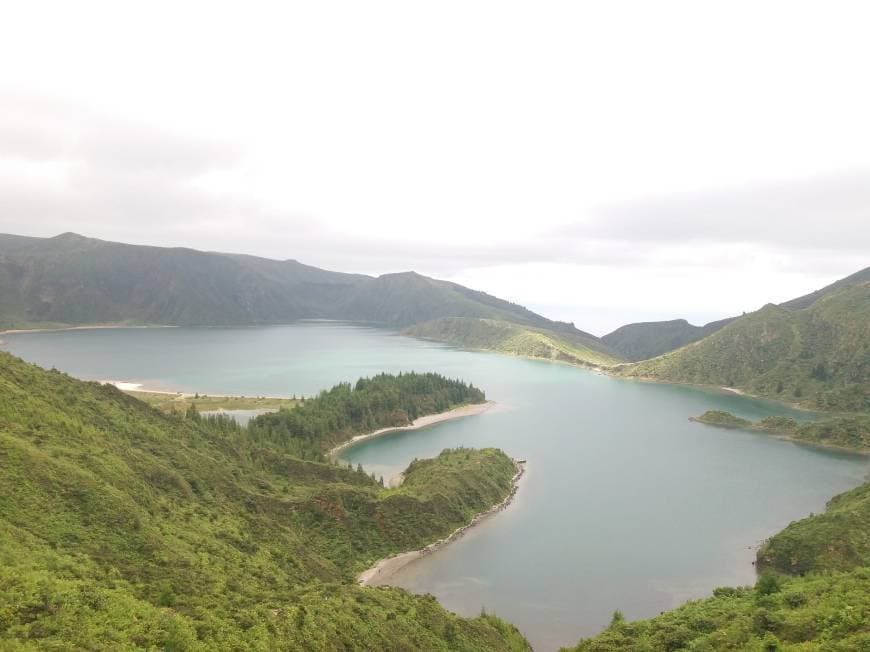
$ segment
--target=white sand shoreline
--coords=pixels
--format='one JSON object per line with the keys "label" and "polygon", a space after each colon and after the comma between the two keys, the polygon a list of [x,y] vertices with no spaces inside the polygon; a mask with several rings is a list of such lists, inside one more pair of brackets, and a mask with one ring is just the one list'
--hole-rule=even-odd
{"label": "white sand shoreline", "polygon": [[486,401],[485,403],[464,405],[445,412],[419,417],[409,425],[383,428],[367,434],[355,436],[350,440],[339,445],[330,450],[328,454],[330,458],[335,459],[341,451],[367,440],[379,437],[392,432],[399,431],[415,430],[453,419],[480,414],[488,410],[496,403],[492,401]]}
{"label": "white sand shoreline", "polygon": [[481,522],[488,517],[508,507],[513,500],[519,488],[519,482],[525,472],[526,461],[514,459],[516,472],[511,481],[511,489],[507,497],[500,503],[474,516],[469,523],[456,529],[449,535],[418,550],[410,551],[379,560],[374,565],[357,576],[357,582],[362,586],[384,586],[400,570],[416,560],[433,553],[459,538],[467,531]]}
{"label": "white sand shoreline", "polygon": [[114,329],[150,329],[177,328],[177,326],[167,325],[142,325],[120,324],[96,324],[94,325],[68,326],[46,327],[42,328],[38,327],[30,328],[0,330],[0,335],[9,334],[24,334],[48,332],[57,332]]}
{"label": "white sand shoreline", "polygon": [[[292,397],[286,396],[272,396],[229,394],[221,394],[201,392],[187,392],[146,388],[142,383],[129,381],[105,380],[94,381],[101,384],[108,385],[113,385],[121,391],[172,396],[184,398],[194,398],[198,395],[204,398],[234,398],[255,399],[278,400],[292,400]],[[301,398],[298,394],[296,398]]]}

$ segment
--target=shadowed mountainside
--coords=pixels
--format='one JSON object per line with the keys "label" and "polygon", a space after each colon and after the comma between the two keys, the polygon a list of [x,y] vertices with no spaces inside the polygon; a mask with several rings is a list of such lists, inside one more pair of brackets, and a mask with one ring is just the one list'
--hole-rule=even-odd
{"label": "shadowed mountainside", "polygon": [[437,280],[412,272],[387,274],[377,277],[333,272],[312,267],[293,260],[278,261],[251,256],[113,243],[68,233],[50,239],[0,234],[0,328],[18,328],[110,324],[194,326],[232,326],[280,324],[302,319],[327,319],[367,322],[399,328],[448,317],[492,320],[546,331],[553,338],[589,342],[589,349],[605,352],[616,361],[620,357],[597,338],[566,323],[549,320],[521,306],[451,282]]}

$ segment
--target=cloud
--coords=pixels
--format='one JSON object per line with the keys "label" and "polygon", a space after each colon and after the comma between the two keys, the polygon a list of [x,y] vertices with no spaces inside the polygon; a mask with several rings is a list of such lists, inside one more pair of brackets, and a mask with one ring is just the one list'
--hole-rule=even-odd
{"label": "cloud", "polygon": [[182,134],[141,122],[121,120],[80,105],[48,96],[0,95],[0,232],[48,236],[67,231],[118,241],[255,254],[280,259],[293,258],[309,264],[342,271],[376,274],[410,269],[453,280],[544,310],[547,315],[576,321],[579,326],[602,333],[624,321],[688,316],[702,321],[757,307],[766,301],[799,295],[865,266],[870,243],[870,176],[862,171],[752,187],[658,197],[576,210],[587,218],[572,225],[554,226],[548,215],[529,215],[532,224],[540,217],[538,233],[520,235],[491,217],[491,237],[466,237],[463,232],[427,219],[425,229],[441,229],[437,243],[411,228],[358,234],[319,213],[294,208],[292,198],[283,205],[266,204],[246,184],[246,150],[234,142]]}
{"label": "cloud", "polygon": [[779,248],[796,248],[806,250],[870,251],[870,170],[859,170],[829,176],[787,181],[759,186],[693,193],[618,204],[602,207],[591,222],[562,229],[563,235],[572,238],[594,237],[655,244],[695,241],[701,242],[766,244]]}
{"label": "cloud", "polygon": [[234,143],[173,132],[148,123],[118,119],[57,97],[5,90],[0,95],[0,156],[41,161],[62,159],[79,163],[102,174],[153,173],[170,176],[179,179],[233,166],[240,161],[242,149]]}

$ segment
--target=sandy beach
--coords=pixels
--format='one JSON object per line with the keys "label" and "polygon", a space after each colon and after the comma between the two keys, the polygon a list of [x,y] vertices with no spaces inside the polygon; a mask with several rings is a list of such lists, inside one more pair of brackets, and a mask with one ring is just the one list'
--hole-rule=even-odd
{"label": "sandy beach", "polygon": [[495,404],[492,400],[484,403],[465,405],[446,412],[421,417],[415,420],[409,425],[383,428],[367,434],[359,435],[344,443],[331,449],[328,455],[332,458],[336,458],[341,451],[360,442],[382,436],[391,432],[420,429],[441,422],[458,418],[480,414],[490,409]]}
{"label": "sandy beach", "polygon": [[106,385],[113,385],[118,389],[125,392],[137,392],[150,394],[154,394],[178,396],[193,396],[193,394],[186,394],[182,392],[176,392],[165,390],[147,389],[140,383],[124,381],[100,380],[99,383]]}
{"label": "sandy beach", "polygon": [[525,461],[515,460],[516,472],[512,479],[511,491],[504,500],[491,508],[474,516],[468,524],[458,528],[446,537],[430,544],[421,549],[402,553],[380,560],[370,568],[362,572],[357,578],[358,583],[363,586],[378,586],[387,584],[391,577],[398,571],[419,558],[429,555],[459,538],[467,531],[488,517],[506,508],[513,500],[519,488],[519,482],[525,472]]}
{"label": "sandy beach", "polygon": [[0,335],[9,334],[20,334],[50,332],[60,332],[90,330],[121,329],[145,329],[168,328],[177,328],[176,326],[166,325],[133,325],[120,323],[122,324],[101,324],[74,326],[43,327],[0,330]]}

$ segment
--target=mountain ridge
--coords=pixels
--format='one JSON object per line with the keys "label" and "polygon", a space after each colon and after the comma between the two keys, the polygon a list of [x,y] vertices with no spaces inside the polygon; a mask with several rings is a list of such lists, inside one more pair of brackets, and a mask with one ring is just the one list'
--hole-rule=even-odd
{"label": "mountain ridge", "polygon": [[858,412],[870,411],[870,281],[854,285],[839,285],[829,293],[818,297],[806,308],[792,309],[771,303],[730,323],[707,337],[651,359],[619,366],[613,370],[619,375],[672,382],[731,387],[756,395],[798,404],[807,408],[827,411]]}
{"label": "mountain ridge", "polygon": [[205,325],[266,325],[313,318],[369,321],[400,328],[446,316],[498,319],[560,332],[588,335],[568,324],[550,320],[523,307],[476,290],[409,271],[372,276],[329,271],[301,263],[294,259],[277,260],[242,254],[207,252],[185,247],[161,247],[110,242],[67,232],[49,239],[0,233],[0,324],[7,327],[51,325],[121,324],[194,326]]}
{"label": "mountain ridge", "polygon": [[[741,317],[735,316],[714,321],[701,326],[692,325],[685,319],[632,323],[624,325],[600,338],[632,363],[653,358],[704,338]],[[797,310],[809,307],[819,299],[842,287],[870,281],[870,266],[807,294],[775,305],[791,310]]]}

